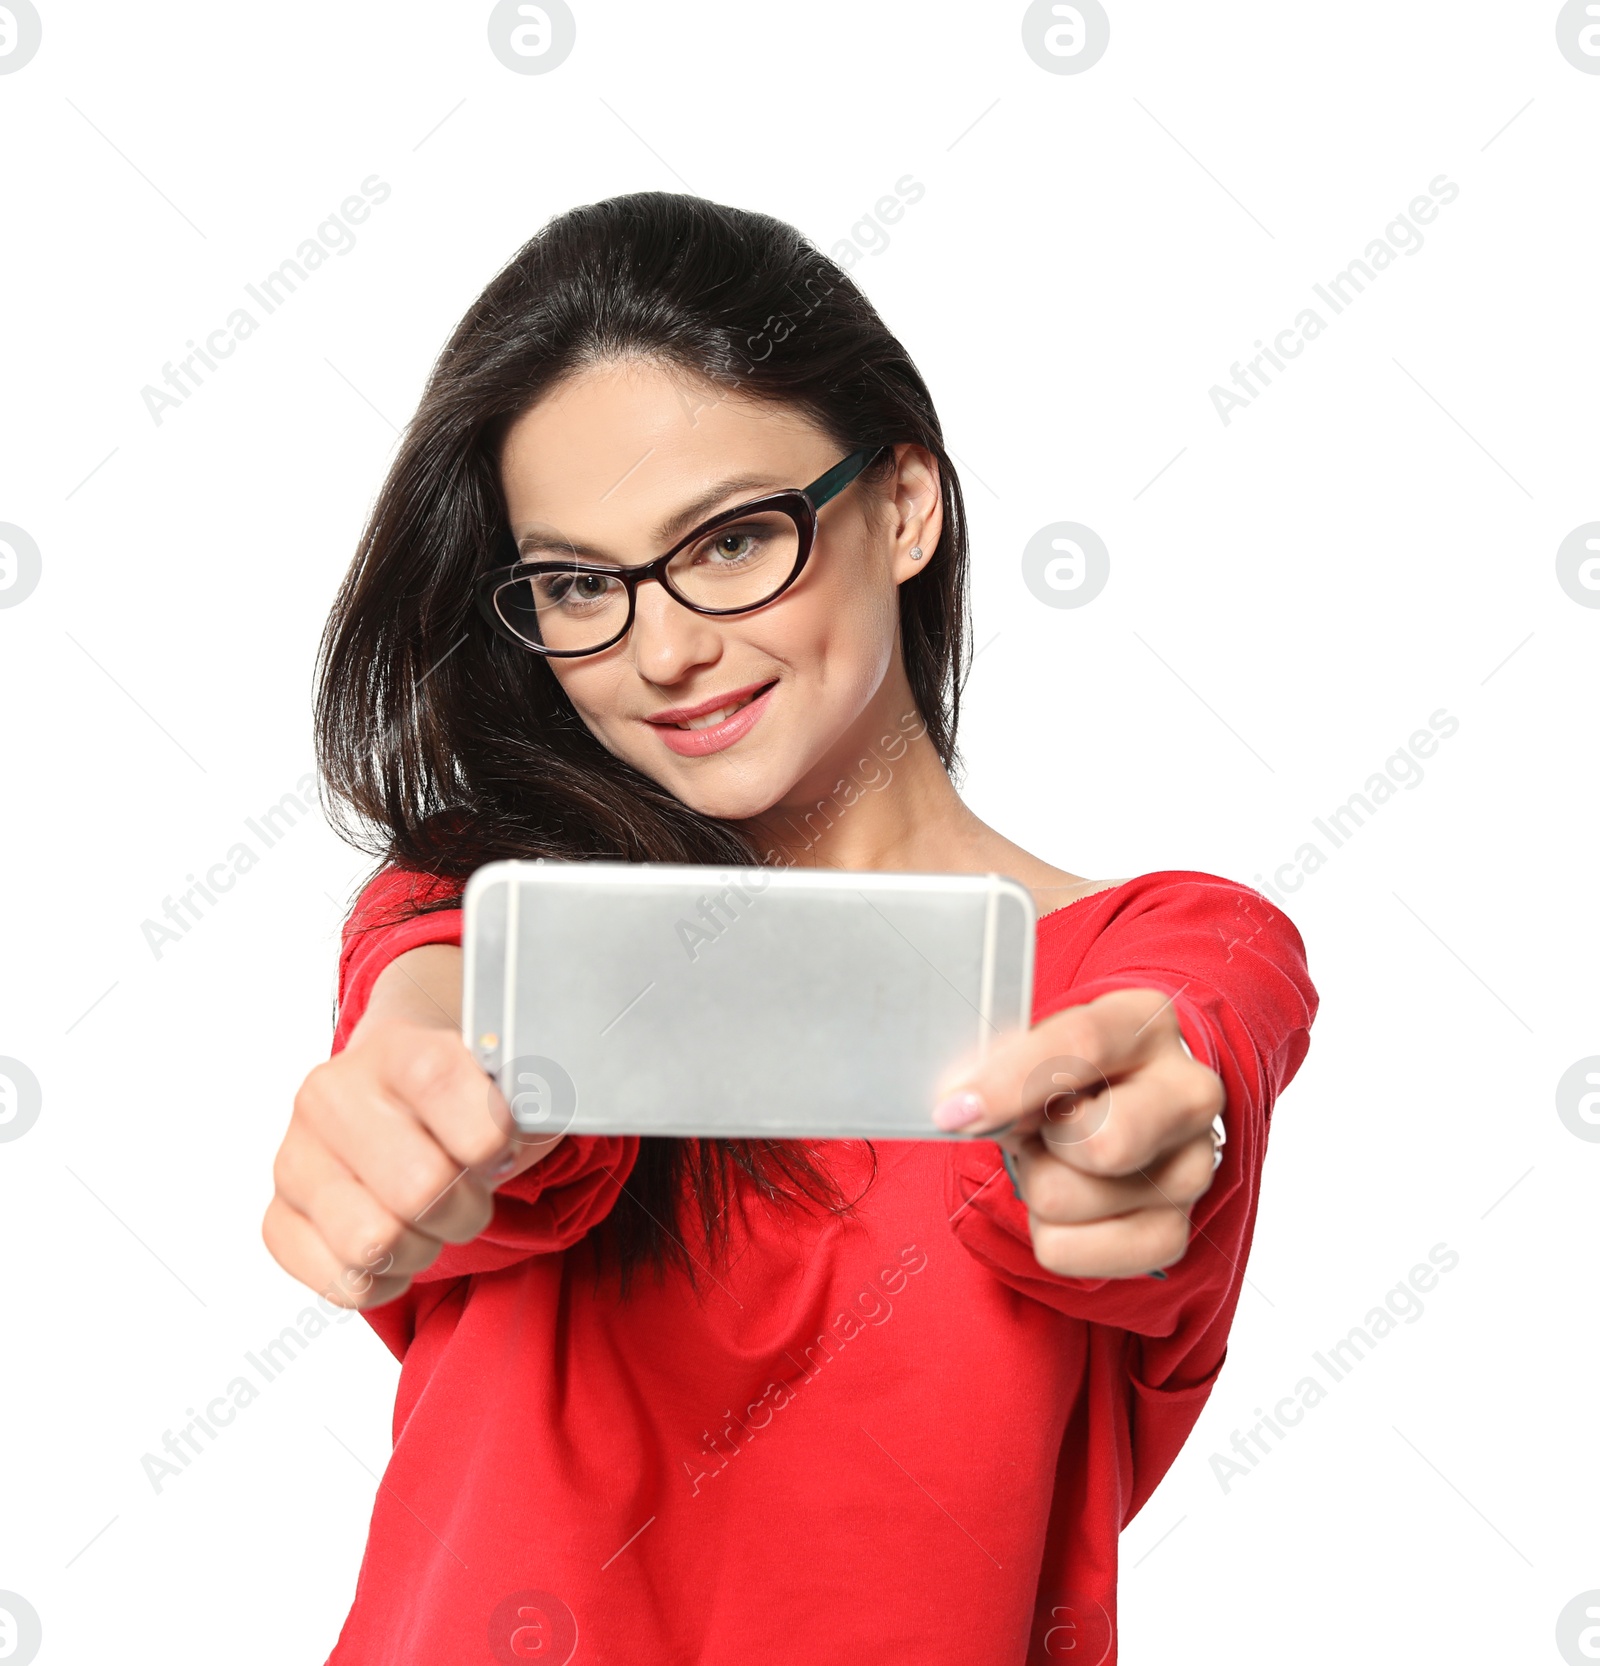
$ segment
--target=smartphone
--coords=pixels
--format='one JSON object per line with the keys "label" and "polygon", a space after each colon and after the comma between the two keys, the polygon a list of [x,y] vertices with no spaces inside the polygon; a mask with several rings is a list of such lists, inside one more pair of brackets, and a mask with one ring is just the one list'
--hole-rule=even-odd
{"label": "smartphone", "polygon": [[940,1076],[952,1064],[982,1056],[997,1037],[1031,1022],[1036,914],[1028,888],[999,874],[884,873],[820,869],[552,861],[492,862],[471,875],[464,896],[463,1036],[482,1067],[495,1078],[522,1131],[737,1137],[950,1138],[930,1120]]}

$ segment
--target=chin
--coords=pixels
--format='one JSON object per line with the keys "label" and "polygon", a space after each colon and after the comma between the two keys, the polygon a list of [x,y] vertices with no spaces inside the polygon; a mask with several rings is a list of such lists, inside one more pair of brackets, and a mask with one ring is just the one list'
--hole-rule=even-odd
{"label": "chin", "polygon": [[682,783],[664,780],[662,784],[690,809],[703,816],[733,822],[741,822],[760,815],[774,807],[783,798],[779,790],[767,790],[746,782],[730,783],[723,788],[685,787]]}
{"label": "chin", "polygon": [[641,772],[695,813],[722,820],[739,821],[763,814],[781,800],[788,783],[751,780],[750,775],[729,771],[725,780],[713,781],[699,770],[673,768],[677,760],[665,759],[653,747],[646,756],[603,737],[607,750]]}

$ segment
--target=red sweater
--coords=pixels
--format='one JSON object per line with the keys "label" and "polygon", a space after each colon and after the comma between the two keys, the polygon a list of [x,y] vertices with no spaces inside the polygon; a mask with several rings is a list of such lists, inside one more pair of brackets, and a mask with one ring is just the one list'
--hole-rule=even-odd
{"label": "red sweater", "polygon": [[[1273,1103],[1304,1059],[1318,1002],[1295,925],[1256,891],[1203,872],[1155,872],[1077,901],[1039,921],[1034,1020],[1120,987],[1168,992],[1190,1050],[1226,1084],[1226,1159],[1194,1213],[1190,1247],[1165,1280],[1061,1278],[1038,1266],[1019,1202],[992,1141],[878,1141],[876,1179],[865,1141],[812,1142],[857,1205],[853,1215],[731,1209],[732,1252],[696,1295],[681,1276],[637,1278],[626,1301],[595,1287],[587,1250],[566,1254],[608,1212],[638,1153],[636,1136],[568,1136],[547,1159],[499,1189],[492,1226],[471,1245],[448,1247],[405,1295],[365,1315],[403,1364],[394,1415],[394,1451],[376,1499],[354,1603],[328,1666],[463,1666],[532,1659],[558,1666],[810,1666],[849,1659],[937,1666],[1021,1666],[1068,1656],[1082,1666],[1115,1661],[1117,1538],[1173,1461],[1217,1379],[1243,1279]],[[384,965],[421,943],[461,941],[458,910],[389,923],[415,878],[390,870],[365,890],[344,932],[335,1052],[344,1045]]]}

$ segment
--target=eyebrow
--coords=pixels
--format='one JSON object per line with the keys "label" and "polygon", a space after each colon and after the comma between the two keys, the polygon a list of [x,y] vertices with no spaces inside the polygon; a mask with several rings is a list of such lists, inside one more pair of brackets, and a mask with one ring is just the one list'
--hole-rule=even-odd
{"label": "eyebrow", "polygon": [[[658,525],[650,536],[658,553],[712,514],[723,501],[736,493],[742,494],[760,489],[763,494],[786,489],[767,474],[755,472],[728,477],[700,494]],[[529,549],[556,550],[579,558],[607,562],[613,559],[608,553],[595,547],[551,533],[531,531],[516,538],[518,556],[524,556]]]}

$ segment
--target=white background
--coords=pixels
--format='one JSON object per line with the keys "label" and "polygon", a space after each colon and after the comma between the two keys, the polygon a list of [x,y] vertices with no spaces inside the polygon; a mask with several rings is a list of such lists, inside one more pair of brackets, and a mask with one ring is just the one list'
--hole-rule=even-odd
{"label": "white background", "polygon": [[[1594,649],[1600,618],[1556,583],[1556,549],[1599,505],[1596,154],[1600,83],[1557,50],[1554,4],[1198,5],[1110,0],[1110,49],[1093,69],[1051,74],[1023,51],[1021,5],[580,3],[570,58],[549,74],[513,74],[489,52],[486,5],[43,5],[43,45],[0,85],[5,251],[0,516],[38,542],[43,576],[20,605],[0,609],[1,1055],[21,1059],[43,1088],[37,1123],[1,1148],[0,1583],[40,1611],[46,1663],[322,1660],[348,1605],[384,1458],[397,1367],[358,1317],[322,1336],[159,1495],[140,1460],[308,1304],[258,1239],[271,1164],[300,1077],[327,1054],[337,928],[363,863],[319,822],[293,830],[158,960],[140,926],[311,769],[312,649],[433,354],[501,262],[554,212],[641,188],[690,191],[787,218],[831,253],[909,173],[927,189],[852,270],[931,385],[974,523],[976,644],[967,699],[968,800],[985,820],[1071,870],[1110,878],[1166,867],[1261,882],[1443,708],[1460,721],[1426,766],[1287,899],[1323,1007],[1306,1064],[1276,1111],[1249,1278],[1222,1378],[1169,1478],[1123,1537],[1123,1660],[1556,1661],[1556,1616],[1600,1581],[1594,1442],[1596,1145],[1556,1115],[1558,1079],[1596,1052]],[[372,174],[393,189],[336,256],[158,426],[140,394]],[[1427,1300],[1226,1492],[1210,1461],[1442,1242],[1460,1255]],[[1396,261],[1225,426],[1208,395],[1443,173],[1460,188]],[[1021,577],[1024,545],[1046,523],[1089,525],[1110,551],[1105,591],[1080,609],[1034,599]]]}

